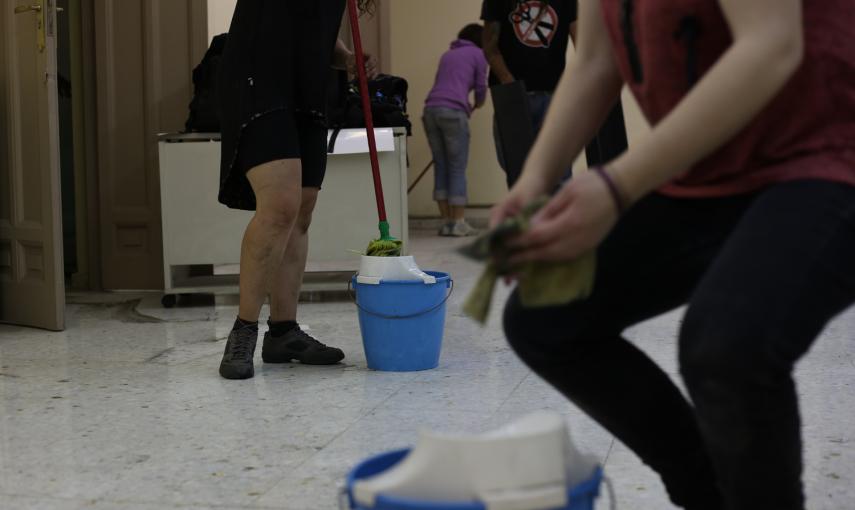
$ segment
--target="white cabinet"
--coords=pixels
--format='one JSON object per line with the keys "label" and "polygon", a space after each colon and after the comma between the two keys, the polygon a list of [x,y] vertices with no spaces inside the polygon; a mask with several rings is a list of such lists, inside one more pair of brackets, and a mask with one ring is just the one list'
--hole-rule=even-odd
{"label": "white cabinet", "polygon": [[[236,293],[241,240],[246,226],[252,216],[251,212],[228,209],[217,201],[220,170],[220,143],[216,134],[162,135],[159,144],[164,270],[164,305],[174,304],[174,295],[188,293]],[[369,241],[378,237],[376,206],[365,130],[343,130],[336,141],[334,153],[329,155],[326,176],[313,217],[305,288],[311,289],[313,280],[339,282],[358,268],[360,258],[347,250],[363,251]],[[408,244],[407,171],[406,137],[403,129],[376,129],[386,206],[393,235]],[[316,290],[326,287],[316,285]]]}

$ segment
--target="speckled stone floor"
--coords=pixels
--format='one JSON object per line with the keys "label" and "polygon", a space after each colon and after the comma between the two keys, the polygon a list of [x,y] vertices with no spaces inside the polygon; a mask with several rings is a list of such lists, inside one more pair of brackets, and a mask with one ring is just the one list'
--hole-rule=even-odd
{"label": "speckled stone floor", "polygon": [[[264,366],[258,358],[256,378],[240,382],[222,380],[216,367],[237,308],[225,300],[162,310],[158,296],[78,296],[68,307],[68,330],[59,334],[0,325],[0,509],[108,509],[145,510],[185,508],[324,510],[337,508],[336,494],[349,467],[370,454],[412,444],[420,427],[451,431],[483,431],[535,409],[553,409],[565,415],[580,448],[599,457],[614,480],[621,510],[665,510],[672,508],[657,477],[628,450],[532,374],[516,358],[503,339],[495,312],[487,328],[478,327],[460,315],[459,306],[478,273],[476,267],[451,253],[457,240],[439,239],[424,231],[415,233],[411,246],[422,268],[450,271],[458,286],[450,302],[441,368],[424,373],[398,374],[367,371],[354,306],[350,303],[309,304],[302,308],[300,321],[322,340],[346,349],[347,363],[338,367]],[[855,509],[855,310],[835,320],[798,368],[805,436],[805,480],[810,509]],[[672,374],[676,374],[674,336],[680,316],[679,310],[634,328],[627,334]],[[605,495],[597,507],[609,508]]]}

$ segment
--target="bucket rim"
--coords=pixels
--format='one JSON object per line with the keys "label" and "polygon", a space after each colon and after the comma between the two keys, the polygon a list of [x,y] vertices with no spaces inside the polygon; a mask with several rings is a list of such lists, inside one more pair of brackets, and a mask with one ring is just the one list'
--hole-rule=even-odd
{"label": "bucket rim", "polygon": [[[423,272],[436,278],[436,283],[426,283],[421,280],[381,280],[380,285],[418,285],[422,286],[427,285],[446,284],[452,279],[450,273],[448,273],[437,271],[430,271],[428,270]],[[366,285],[377,286],[375,285],[358,283],[357,278],[359,275],[357,272],[351,279],[354,286],[359,285]]]}

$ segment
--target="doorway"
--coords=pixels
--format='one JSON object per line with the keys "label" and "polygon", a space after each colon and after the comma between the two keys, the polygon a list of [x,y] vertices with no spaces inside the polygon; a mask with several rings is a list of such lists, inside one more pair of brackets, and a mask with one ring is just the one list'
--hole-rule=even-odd
{"label": "doorway", "polygon": [[87,140],[91,135],[87,118],[87,103],[94,94],[84,87],[92,84],[85,81],[84,62],[93,60],[85,56],[85,28],[93,22],[85,23],[85,16],[93,17],[89,2],[77,0],[57,0],[57,82],[62,209],[64,276],[67,289],[78,291],[98,289],[98,283],[91,270],[93,263],[90,236],[94,234],[93,224],[97,225],[96,219],[90,212],[91,187],[87,184],[91,180],[87,149]]}
{"label": "doorway", "polygon": [[62,215],[64,270],[66,285],[70,285],[72,277],[78,270],[76,214],[75,171],[75,150],[73,136],[73,98],[78,92],[72,84],[71,77],[72,54],[69,15],[69,0],[57,0],[57,83],[59,126]]}

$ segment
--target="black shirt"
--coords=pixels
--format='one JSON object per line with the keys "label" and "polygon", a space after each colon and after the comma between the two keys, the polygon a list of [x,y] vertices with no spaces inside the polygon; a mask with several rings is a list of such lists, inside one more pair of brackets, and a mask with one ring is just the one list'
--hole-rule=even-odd
{"label": "black shirt", "polygon": [[[571,25],[577,19],[577,0],[551,0],[547,2],[540,0],[483,0],[481,17],[486,23],[495,22],[501,23],[499,49],[510,71],[516,79],[524,81],[528,91],[554,91],[564,70]],[[500,82],[491,72],[490,84],[494,85]]]}

